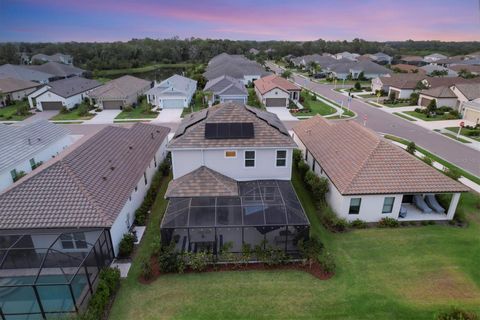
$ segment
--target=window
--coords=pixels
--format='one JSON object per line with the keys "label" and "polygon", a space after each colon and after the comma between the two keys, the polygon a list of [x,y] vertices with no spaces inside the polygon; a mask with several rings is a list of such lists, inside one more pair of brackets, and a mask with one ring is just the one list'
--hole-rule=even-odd
{"label": "window", "polygon": [[279,167],[286,167],[287,153],[287,151],[285,150],[277,150],[276,153],[276,166]]}
{"label": "window", "polygon": [[14,182],[15,180],[16,182],[17,177],[17,173],[16,169],[14,169],[10,171],[11,176]]}
{"label": "window", "polygon": [[72,234],[62,234],[60,237],[61,242],[63,250],[64,249],[80,249],[87,248],[87,244],[85,240],[85,234],[83,233],[76,233]]}
{"label": "window", "polygon": [[35,158],[33,158],[29,160],[32,171],[33,170],[36,168],[36,163],[34,159]]}
{"label": "window", "polygon": [[146,186],[148,182],[147,180],[147,176],[145,171],[144,173],[144,181]]}
{"label": "window", "polygon": [[245,151],[245,167],[255,167],[255,151]]}
{"label": "window", "polygon": [[385,197],[383,206],[382,213],[386,214],[388,213],[392,213],[393,209],[394,201],[395,201],[395,197]]}
{"label": "window", "polygon": [[225,151],[225,157],[228,158],[235,158],[236,156],[236,151]]}
{"label": "window", "polygon": [[350,202],[349,213],[350,214],[359,214],[361,203],[361,198],[351,198]]}

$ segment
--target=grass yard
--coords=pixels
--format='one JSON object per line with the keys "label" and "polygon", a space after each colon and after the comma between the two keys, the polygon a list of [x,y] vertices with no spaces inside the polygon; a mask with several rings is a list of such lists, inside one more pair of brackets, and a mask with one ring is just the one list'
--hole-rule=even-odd
{"label": "grass yard", "polygon": [[94,77],[98,79],[99,78],[107,78],[118,75],[143,73],[153,71],[157,69],[166,68],[188,68],[194,65],[190,63],[180,63],[176,64],[155,64],[147,66],[135,68],[116,69],[106,70],[101,70],[94,72]]}
{"label": "grass yard", "polygon": [[[480,132],[480,129],[472,129],[462,128],[460,134],[464,136],[468,137],[474,140],[480,141],[480,135],[476,136],[472,136],[468,134],[470,133],[473,132]],[[456,135],[458,133],[459,127],[448,127],[444,129],[451,131]]]}
{"label": "grass yard", "polygon": [[[60,111],[60,112],[56,115],[49,119],[53,121],[70,120],[87,120],[92,119],[95,115],[92,114],[84,115],[79,114],[83,112],[81,107],[77,107],[72,109],[71,108],[68,112],[64,112],[66,113]],[[88,110],[88,106],[84,106],[87,108]]]}
{"label": "grass yard", "polygon": [[321,281],[301,271],[241,271],[195,274],[165,275],[148,285],[140,284],[137,280],[141,271],[140,262],[148,256],[151,249],[150,245],[159,235],[159,223],[168,203],[163,197],[169,179],[164,180],[154,206],[147,230],[127,279],[122,281],[121,287],[111,311],[109,319],[320,319],[432,319],[436,313],[454,305],[480,313],[480,270],[477,265],[480,258],[480,213],[478,209],[478,195],[466,194],[462,196],[461,205],[469,214],[470,226],[463,228],[438,225],[392,229],[370,229],[353,231],[345,234],[335,234],[328,232],[321,226],[313,203],[298,175],[294,172],[293,183],[312,224],[311,233],[320,238],[334,255],[337,263],[337,273],[331,280]]}
{"label": "grass yard", "polygon": [[396,104],[390,103],[382,103],[383,105],[387,107],[392,108],[402,107],[411,106],[411,102],[402,102],[400,103],[394,103]]}
{"label": "grass yard", "polygon": [[441,133],[444,135],[450,138],[460,142],[463,143],[471,143],[470,141],[463,139],[460,137],[458,137],[458,139],[456,134],[448,133]]}
{"label": "grass yard", "polygon": [[[0,121],[21,121],[33,115],[34,114],[27,110],[29,110],[28,101],[14,101],[16,102],[12,105],[5,107],[0,108]],[[18,108],[22,108],[26,111],[22,114],[18,114]]]}
{"label": "grass yard", "polygon": [[414,111],[404,111],[405,114],[412,116],[421,120],[428,121],[450,120],[453,120],[457,118],[453,117],[447,113],[443,114],[445,115],[437,116],[439,115],[427,117],[427,115],[426,114]]}
{"label": "grass yard", "polygon": [[417,121],[417,120],[404,114],[400,112],[394,112],[393,114],[409,121]]}
{"label": "grass yard", "polygon": [[336,112],[335,108],[332,107],[328,105],[324,102],[320,100],[314,99],[316,100],[312,100],[311,95],[304,90],[302,90],[301,95],[302,98],[303,96],[304,102],[301,104],[305,107],[310,109],[310,112],[300,112],[294,115],[303,116],[312,116],[318,114],[324,116],[332,114]]}
{"label": "grass yard", "polygon": [[144,98],[139,106],[138,106],[130,111],[123,111],[117,115],[118,116],[114,119],[120,120],[118,119],[153,119],[157,117],[158,116],[158,112],[154,111],[145,112],[147,103],[146,98]]}

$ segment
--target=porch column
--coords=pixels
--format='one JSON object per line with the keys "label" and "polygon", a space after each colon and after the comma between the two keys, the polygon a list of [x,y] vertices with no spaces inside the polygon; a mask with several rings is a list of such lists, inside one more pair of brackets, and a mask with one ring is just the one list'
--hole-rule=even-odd
{"label": "porch column", "polygon": [[453,219],[460,197],[461,194],[459,193],[454,193],[450,202],[449,209],[448,207],[447,217],[449,220]]}

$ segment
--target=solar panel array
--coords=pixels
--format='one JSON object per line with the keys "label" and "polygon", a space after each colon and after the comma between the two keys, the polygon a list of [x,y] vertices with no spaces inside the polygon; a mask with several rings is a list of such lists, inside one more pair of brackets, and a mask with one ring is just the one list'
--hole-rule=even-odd
{"label": "solar panel array", "polygon": [[253,113],[259,118],[266,122],[271,126],[277,129],[284,134],[288,136],[289,134],[288,130],[285,127],[278,117],[274,114],[269,112],[263,111],[259,109],[247,106],[246,105],[247,110],[248,110]]}
{"label": "solar panel array", "polygon": [[198,112],[191,114],[183,121],[181,123],[176,131],[174,137],[172,138],[176,138],[184,134],[186,130],[187,129],[191,126],[203,120],[207,117],[208,111],[208,109],[205,109]]}
{"label": "solar panel array", "polygon": [[253,123],[205,123],[205,139],[249,139],[254,138],[254,128]]}

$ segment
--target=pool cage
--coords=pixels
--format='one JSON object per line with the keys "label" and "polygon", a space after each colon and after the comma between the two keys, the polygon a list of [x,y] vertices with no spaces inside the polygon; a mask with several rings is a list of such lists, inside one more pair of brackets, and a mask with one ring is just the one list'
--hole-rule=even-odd
{"label": "pool cage", "polygon": [[95,290],[100,270],[112,262],[114,254],[108,229],[80,231],[78,230],[59,233],[37,233],[0,235],[0,319],[43,319],[61,317],[78,312],[86,307],[89,299]]}
{"label": "pool cage", "polygon": [[310,225],[307,217],[290,182],[277,180],[259,180],[259,181],[238,182],[239,196],[233,197],[215,197],[171,198],[161,225],[162,243],[175,243],[175,249],[180,252],[192,252],[207,251],[213,253],[214,262],[221,261],[220,251],[229,242],[229,252],[236,254],[241,254],[243,245],[248,244],[253,249],[256,245],[284,251],[290,258],[297,258],[300,254],[298,245],[299,240],[308,238]]}

